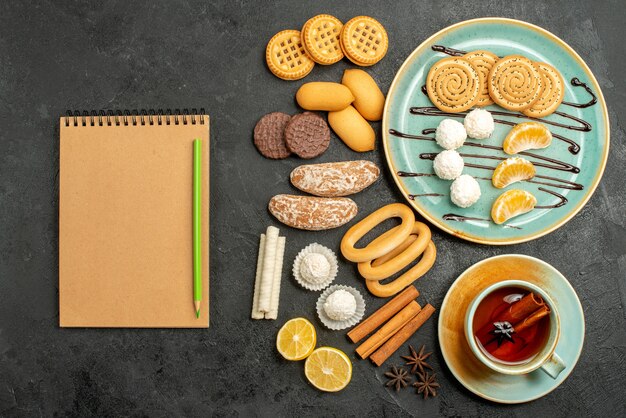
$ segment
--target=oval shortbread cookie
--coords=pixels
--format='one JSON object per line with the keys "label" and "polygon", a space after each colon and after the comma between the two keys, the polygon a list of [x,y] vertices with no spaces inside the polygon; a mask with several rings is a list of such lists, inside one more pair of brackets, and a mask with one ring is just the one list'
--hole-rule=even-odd
{"label": "oval shortbread cookie", "polygon": [[356,216],[358,209],[356,203],[348,198],[333,198],[302,196],[281,194],[272,197],[268,205],[269,212],[282,223],[293,228],[308,230],[323,230],[335,228],[344,225]]}

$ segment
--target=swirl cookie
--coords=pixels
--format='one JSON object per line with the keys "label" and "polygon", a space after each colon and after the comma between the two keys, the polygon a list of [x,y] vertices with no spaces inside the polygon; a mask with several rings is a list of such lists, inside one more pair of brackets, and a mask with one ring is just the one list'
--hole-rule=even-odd
{"label": "swirl cookie", "polygon": [[315,65],[314,61],[310,59],[302,45],[300,31],[294,30],[284,30],[273,36],[268,43],[266,49],[266,60],[268,67],[273,74],[282,79],[287,80],[297,80],[302,78],[309,74]]}
{"label": "swirl cookie", "polygon": [[541,75],[544,83],[543,90],[538,100],[530,107],[521,112],[527,116],[541,118],[550,115],[556,110],[563,100],[565,90],[564,87],[564,81],[558,70],[546,63],[534,62]]}
{"label": "swirl cookie", "polygon": [[482,83],[482,89],[475,105],[482,107],[494,103],[489,94],[488,81],[488,77],[491,70],[496,61],[498,61],[498,56],[488,51],[482,50],[473,51],[463,56],[463,58],[469,61],[477,70]]}
{"label": "swirl cookie", "polygon": [[341,34],[341,45],[343,52],[347,58],[355,64],[362,66],[369,66],[373,65],[382,59],[386,54],[388,47],[388,36],[382,24],[373,18],[366,16],[357,16],[346,23],[343,27]]}
{"label": "swirl cookie", "polygon": [[543,83],[542,78],[536,66],[531,60],[520,55],[509,55],[498,60],[493,66],[490,72],[488,86],[490,95],[493,101],[502,107],[509,110],[516,111],[522,111],[532,106],[538,99],[541,95],[543,88]]}
{"label": "swirl cookie", "polygon": [[427,76],[426,82],[427,92],[430,99],[435,106],[442,111],[454,113],[461,112],[469,109],[477,102],[482,90],[482,84],[478,71],[469,61],[459,57],[450,57],[441,59],[432,66]]}
{"label": "swirl cookie", "polygon": [[341,60],[344,55],[341,48],[340,41],[340,36],[343,25],[341,21],[332,15],[322,14],[309,19],[304,25],[301,31],[301,39],[307,53],[312,60],[321,65],[328,65],[333,64]]}

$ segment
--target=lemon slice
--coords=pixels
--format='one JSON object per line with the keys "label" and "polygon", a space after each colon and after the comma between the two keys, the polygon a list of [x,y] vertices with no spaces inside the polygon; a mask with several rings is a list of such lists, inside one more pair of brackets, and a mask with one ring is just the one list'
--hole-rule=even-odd
{"label": "lemon slice", "polygon": [[536,122],[525,122],[517,125],[508,133],[503,143],[504,152],[511,155],[530,149],[539,149],[548,147],[551,143],[552,139],[552,135],[549,129],[543,124]]}
{"label": "lemon slice", "polygon": [[535,206],[537,202],[536,198],[530,193],[526,191],[517,189],[513,189],[505,192],[498,197],[492,206],[491,217],[496,224],[502,224],[511,218],[531,211]]}
{"label": "lemon slice", "polygon": [[314,327],[307,319],[299,317],[289,320],[282,326],[277,335],[276,346],[280,354],[286,359],[292,361],[302,360],[308,357],[314,350],[316,343],[316,332]]}
{"label": "lemon slice", "polygon": [[535,167],[531,162],[525,159],[517,157],[513,157],[500,162],[494,171],[492,178],[492,183],[495,188],[503,188],[513,183],[520,181],[529,180],[535,176]]}
{"label": "lemon slice", "polygon": [[350,360],[345,353],[337,349],[330,347],[320,347],[314,351],[307,359],[305,363],[305,374],[310,383],[318,389],[327,392],[336,392],[345,388],[350,382],[352,375],[352,365]]}

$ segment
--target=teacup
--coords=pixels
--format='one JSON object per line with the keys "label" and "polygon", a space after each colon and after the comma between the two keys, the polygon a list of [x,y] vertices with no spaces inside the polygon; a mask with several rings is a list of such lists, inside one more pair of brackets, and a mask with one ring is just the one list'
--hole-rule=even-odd
{"label": "teacup", "polygon": [[[504,280],[496,283],[488,287],[478,294],[470,304],[466,314],[464,327],[466,338],[472,352],[484,365],[497,372],[510,375],[518,375],[527,374],[539,368],[554,379],[567,367],[555,351],[560,335],[560,319],[555,305],[549,295],[536,285],[522,280]],[[494,291],[507,287],[523,289],[538,295],[543,299],[550,309],[548,337],[542,348],[527,362],[512,364],[500,361],[488,355],[480,348],[476,339],[473,321],[477,308],[484,299]]]}

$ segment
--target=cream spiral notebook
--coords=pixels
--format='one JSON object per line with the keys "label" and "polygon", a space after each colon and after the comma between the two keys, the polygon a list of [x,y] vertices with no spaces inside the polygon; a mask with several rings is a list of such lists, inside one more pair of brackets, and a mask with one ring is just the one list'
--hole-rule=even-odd
{"label": "cream spiral notebook", "polygon": [[[59,311],[61,327],[162,327],[207,328],[209,320],[209,116],[194,110],[179,112],[70,112],[60,119],[59,268]],[[202,252],[203,296],[199,320],[195,317],[193,302],[192,206],[193,139],[202,139]]]}

